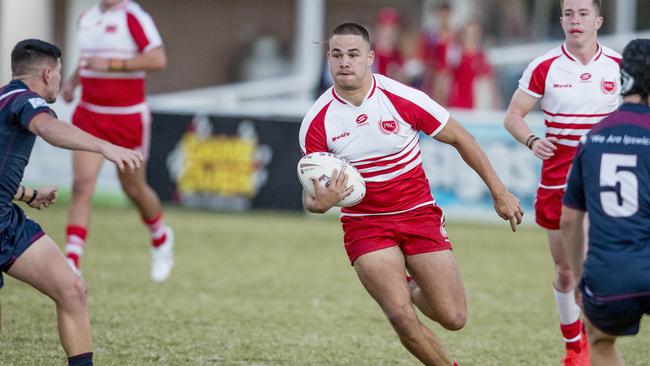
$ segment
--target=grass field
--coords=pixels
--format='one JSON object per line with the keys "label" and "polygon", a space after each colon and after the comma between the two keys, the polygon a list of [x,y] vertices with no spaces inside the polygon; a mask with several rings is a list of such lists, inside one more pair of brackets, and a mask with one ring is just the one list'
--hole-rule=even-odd
{"label": "grass field", "polygon": [[[82,267],[87,283],[97,365],[412,365],[418,364],[401,346],[383,315],[358,282],[341,246],[341,229],[336,219],[267,212],[237,215],[167,210],[166,219],[176,229],[176,269],[168,282],[156,285],[149,280],[148,236],[133,208],[103,208],[94,210],[92,227]],[[524,227],[516,234],[510,233],[507,225],[491,226],[451,222],[448,227],[469,298],[469,322],[461,332],[448,332],[426,320],[462,365],[558,365],[563,350],[551,290],[552,268],[542,231],[532,226]],[[0,337],[0,365],[65,365],[65,358],[56,336],[54,304],[27,286],[5,276],[6,283],[0,294],[2,309],[2,333]],[[622,339],[620,345],[628,365],[648,365],[650,357],[650,332],[634,338]],[[66,212],[64,205],[45,212],[31,213],[57,242],[62,243]]]}

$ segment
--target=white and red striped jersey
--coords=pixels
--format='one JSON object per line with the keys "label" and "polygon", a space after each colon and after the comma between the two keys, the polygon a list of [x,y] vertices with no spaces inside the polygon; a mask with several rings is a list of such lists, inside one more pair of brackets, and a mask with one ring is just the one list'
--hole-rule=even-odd
{"label": "white and red striped jersey", "polygon": [[617,109],[620,103],[620,73],[619,64],[621,57],[618,53],[600,45],[593,59],[585,66],[569,52],[565,45],[560,45],[530,63],[519,81],[519,89],[536,98],[541,98],[541,107],[545,118],[546,136],[558,138],[557,149],[553,157],[543,161],[540,186],[549,189],[560,189],[564,188],[567,175],[579,141],[596,123]]}
{"label": "white and red striped jersey", "polygon": [[97,4],[81,15],[78,24],[78,29],[80,48],[80,74],[82,89],[81,104],[91,110],[95,110],[99,113],[110,112],[112,106],[117,114],[127,113],[129,108],[144,103],[145,99],[145,71],[119,72],[97,71],[84,68],[84,61],[92,57],[96,57],[116,59],[130,59],[150,50],[162,46],[162,41],[159,33],[151,17],[136,2],[125,0],[123,2],[104,11]]}
{"label": "white and red striped jersey", "polygon": [[371,88],[360,106],[355,106],[337,95],[333,87],[327,90],[315,103],[303,119],[298,139],[303,153],[330,152],[349,161],[360,173],[366,184],[366,195],[360,204],[342,209],[342,215],[379,215],[405,212],[434,202],[423,168],[419,144],[419,131],[433,137],[443,129],[449,118],[449,113],[424,93],[381,75],[374,73]]}

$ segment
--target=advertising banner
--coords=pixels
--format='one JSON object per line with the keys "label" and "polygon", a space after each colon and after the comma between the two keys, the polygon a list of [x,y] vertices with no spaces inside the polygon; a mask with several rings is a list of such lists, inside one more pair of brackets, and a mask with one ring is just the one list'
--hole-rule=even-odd
{"label": "advertising banner", "polygon": [[[462,159],[458,152],[451,146],[438,142],[431,138],[423,135],[420,142],[423,160],[423,166],[430,183],[431,190],[439,206],[443,208],[449,218],[499,219],[495,214],[490,193],[481,179]],[[475,138],[485,152],[497,173],[508,189],[520,199],[527,217],[533,217],[533,206],[542,162],[537,158],[524,146],[516,142],[500,123],[471,122],[462,124]],[[538,135],[543,135],[543,129],[535,130]]]}
{"label": "advertising banner", "polygon": [[149,182],[163,200],[187,207],[237,211],[243,211],[253,208],[302,210],[301,197],[301,188],[296,176],[296,164],[301,155],[298,143],[299,120],[273,120],[257,118],[199,115],[161,114],[155,113],[154,119],[150,157],[147,174]]}

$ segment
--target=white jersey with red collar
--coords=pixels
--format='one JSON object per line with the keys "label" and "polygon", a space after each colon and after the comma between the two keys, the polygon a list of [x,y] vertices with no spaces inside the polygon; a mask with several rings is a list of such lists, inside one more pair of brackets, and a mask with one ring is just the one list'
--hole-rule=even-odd
{"label": "white jersey with red collar", "polygon": [[540,187],[551,189],[564,189],[567,174],[577,146],[581,137],[587,133],[596,123],[617,109],[620,103],[620,55],[611,49],[598,45],[598,50],[590,62],[584,66],[564,45],[553,49],[530,63],[519,81],[519,89],[536,98],[541,98],[541,107],[545,118],[546,136],[558,138],[557,149],[553,157],[543,162]]}
{"label": "white jersey with red collar", "polygon": [[315,152],[331,152],[347,160],[360,172],[366,184],[366,195],[360,204],[342,209],[342,215],[375,215],[401,213],[434,202],[423,168],[419,144],[419,131],[433,137],[443,129],[449,118],[449,113],[424,93],[381,75],[374,73],[371,88],[360,106],[355,106],[338,96],[332,86],[315,103],[303,119],[299,136],[300,147],[305,154]]}
{"label": "white jersey with red collar", "polygon": [[102,114],[124,114],[144,103],[145,99],[144,77],[145,71],[119,72],[97,71],[84,68],[85,61],[92,57],[97,57],[115,59],[130,59],[150,50],[162,46],[162,41],[159,33],[151,17],[137,3],[126,0],[121,3],[102,12],[99,3],[81,15],[78,24],[78,29],[80,48],[80,75],[82,87],[81,105]]}

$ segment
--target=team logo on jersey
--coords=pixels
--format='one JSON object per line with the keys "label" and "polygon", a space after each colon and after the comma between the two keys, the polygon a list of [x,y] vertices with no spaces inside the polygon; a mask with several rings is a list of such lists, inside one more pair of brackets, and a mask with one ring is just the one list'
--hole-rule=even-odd
{"label": "team logo on jersey", "polygon": [[108,33],[115,33],[117,30],[117,25],[113,24],[108,24],[105,29],[105,32]]}
{"label": "team logo on jersey", "polygon": [[392,120],[387,120],[389,121],[381,121],[379,125],[382,131],[387,134],[392,134],[397,133],[398,129],[398,125],[396,121]]}
{"label": "team logo on jersey", "polygon": [[361,114],[356,118],[356,122],[358,126],[362,125],[367,124],[368,116],[365,114]]}
{"label": "team logo on jersey", "polygon": [[616,87],[617,85],[615,80],[610,81],[603,79],[601,82],[601,90],[606,94],[614,94],[616,91]]}
{"label": "team logo on jersey", "polygon": [[589,73],[584,73],[580,75],[580,80],[583,81],[587,81],[591,79],[592,75]]}
{"label": "team logo on jersey", "polygon": [[47,106],[47,103],[43,98],[37,97],[36,98],[32,98],[28,99],[28,100],[34,110],[35,109],[41,107]]}

